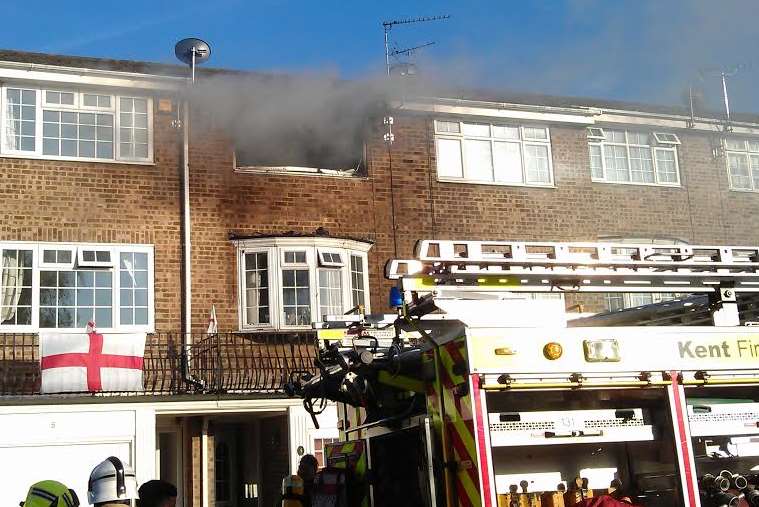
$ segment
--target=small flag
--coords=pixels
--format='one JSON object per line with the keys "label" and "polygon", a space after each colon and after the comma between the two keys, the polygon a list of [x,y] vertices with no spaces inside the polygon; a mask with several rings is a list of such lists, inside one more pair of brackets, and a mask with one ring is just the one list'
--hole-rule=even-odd
{"label": "small flag", "polygon": [[214,303],[211,310],[208,325],[207,334],[211,335],[212,334],[218,334],[218,324],[215,307]]}

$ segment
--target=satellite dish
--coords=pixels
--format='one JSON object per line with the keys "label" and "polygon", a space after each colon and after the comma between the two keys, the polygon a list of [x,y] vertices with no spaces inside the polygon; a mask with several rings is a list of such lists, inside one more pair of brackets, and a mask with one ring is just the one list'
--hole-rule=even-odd
{"label": "satellite dish", "polygon": [[191,66],[206,62],[210,57],[211,50],[209,44],[201,39],[193,38],[187,38],[178,42],[175,46],[175,54],[178,59],[184,63]]}

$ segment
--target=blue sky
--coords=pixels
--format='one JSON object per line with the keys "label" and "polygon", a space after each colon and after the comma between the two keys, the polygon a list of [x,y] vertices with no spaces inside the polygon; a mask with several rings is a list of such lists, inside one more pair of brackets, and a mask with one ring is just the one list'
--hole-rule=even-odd
{"label": "blue sky", "polygon": [[708,104],[719,106],[718,76],[711,74],[700,80],[698,69],[745,65],[730,81],[731,100],[736,110],[759,111],[759,97],[753,85],[759,75],[756,51],[759,46],[759,2],[755,0],[518,0],[413,2],[409,1],[360,2],[261,0],[209,0],[105,2],[69,1],[36,3],[30,18],[29,3],[6,0],[3,7],[4,18],[25,21],[5,24],[0,36],[0,48],[92,56],[173,62],[173,42],[188,35],[202,37],[213,45],[212,66],[242,69],[289,71],[324,71],[347,77],[361,77],[381,72],[383,63],[382,20],[443,14],[452,15],[449,21],[396,27],[391,36],[401,49],[434,40],[437,44],[414,56],[422,71],[451,82],[512,90],[678,104],[689,82],[703,89]]}

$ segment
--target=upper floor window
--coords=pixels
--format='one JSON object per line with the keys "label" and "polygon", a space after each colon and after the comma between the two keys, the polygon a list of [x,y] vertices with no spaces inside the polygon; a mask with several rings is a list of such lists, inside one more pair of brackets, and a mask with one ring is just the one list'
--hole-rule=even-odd
{"label": "upper floor window", "polygon": [[0,154],[15,155],[50,159],[151,162],[152,158],[152,104],[150,98],[122,96],[86,91],[50,89],[8,85],[0,88],[0,101],[3,105],[0,120],[3,133]]}
{"label": "upper floor window", "polygon": [[542,126],[526,126],[442,120],[435,120],[435,129],[438,178],[443,181],[463,181],[475,183],[489,183],[513,185],[550,186],[553,182],[549,128]]}
{"label": "upper floor window", "polygon": [[49,329],[82,331],[90,321],[94,321],[99,330],[128,330],[151,331],[153,327],[153,248],[145,245],[97,245],[42,243],[0,243],[1,268],[0,277],[0,332],[11,331],[32,332]]}
{"label": "upper floor window", "polygon": [[759,140],[755,140],[736,138],[726,138],[724,144],[729,174],[730,188],[734,190],[738,190],[759,191]]}
{"label": "upper floor window", "polygon": [[616,183],[626,183],[677,186],[680,182],[676,144],[680,141],[675,134],[664,132],[647,132],[594,128],[588,130],[591,173],[593,181]]}
{"label": "upper floor window", "polygon": [[285,329],[290,328],[309,328],[313,322],[322,320],[327,315],[340,315],[361,304],[368,312],[368,283],[367,254],[370,244],[357,241],[328,238],[260,238],[240,241],[239,247],[240,299],[240,324],[242,329],[259,328]]}

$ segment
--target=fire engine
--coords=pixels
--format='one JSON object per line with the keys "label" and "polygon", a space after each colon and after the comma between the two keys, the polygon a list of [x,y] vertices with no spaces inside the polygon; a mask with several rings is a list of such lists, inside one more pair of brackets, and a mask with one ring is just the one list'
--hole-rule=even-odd
{"label": "fire engine", "polygon": [[[291,393],[301,397],[315,421],[328,402],[338,403],[342,441],[327,448],[328,465],[345,470],[350,505],[379,506],[425,505],[429,506],[544,507],[586,505],[587,499],[607,494],[628,496],[636,506],[759,506],[759,333],[752,327],[759,287],[759,247],[424,240],[417,243],[415,259],[388,261],[384,276],[397,282],[389,297],[397,314],[331,316],[316,324],[320,341],[317,372],[294,375],[290,384]],[[564,299],[585,294],[602,300],[604,294],[673,293],[680,295],[673,301],[568,321]]]}

